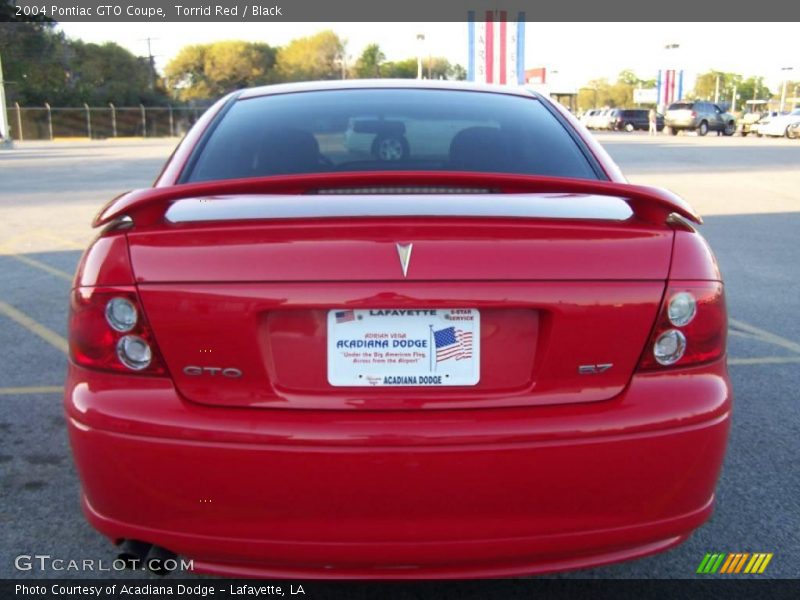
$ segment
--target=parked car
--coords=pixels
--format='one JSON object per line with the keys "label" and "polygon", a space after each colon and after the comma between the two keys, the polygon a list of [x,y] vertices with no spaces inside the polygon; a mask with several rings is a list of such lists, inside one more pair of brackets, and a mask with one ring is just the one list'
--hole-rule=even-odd
{"label": "parked car", "polygon": [[[68,371],[64,388],[67,428],[81,483],[83,510],[91,525],[120,546],[121,558],[152,568],[151,558],[183,556],[199,571],[239,577],[302,578],[449,578],[509,576],[589,567],[645,556],[675,547],[711,516],[731,422],[732,392],[726,364],[726,312],[722,279],[709,246],[692,225],[702,220],[684,200],[663,189],[629,184],[606,152],[559,103],[531,90],[443,81],[348,80],[275,85],[233,92],[210,108],[183,139],[151,188],[126,193],[105,205],[93,222],[99,233],[81,259],[70,295]],[[365,117],[402,124],[410,152],[390,163],[373,154],[353,157],[344,142],[346,129]],[[411,122],[426,122],[439,137],[459,127],[448,143],[423,139]]]}
{"label": "parked car", "polygon": [[736,130],[736,118],[731,114],[724,111],[717,105],[710,102],[699,101],[682,101],[671,104],[668,108],[665,117],[665,124],[669,129],[671,134],[675,135],[680,131],[696,131],[700,136],[704,136],[710,131],[716,131],[728,136],[733,135]]}
{"label": "parked car", "polygon": [[759,123],[766,113],[758,111],[752,111],[744,114],[738,121],[737,130],[741,136],[745,137],[751,133],[757,133]]}
{"label": "parked car", "polygon": [[586,124],[587,128],[593,130],[598,129],[601,121],[606,113],[610,109],[595,109],[588,112],[592,113],[587,117]]}
{"label": "parked car", "polygon": [[591,121],[591,128],[597,130],[605,130],[610,129],[610,125],[611,119],[613,115],[614,109],[602,109],[598,114],[593,117]]}
{"label": "parked car", "polygon": [[796,139],[800,138],[800,121],[794,123],[787,128],[786,136],[791,139]]}
{"label": "parked car", "polygon": [[759,120],[751,126],[751,133],[753,133],[759,137],[763,137],[762,129],[767,127],[770,121],[775,117],[781,114],[779,111],[764,111],[761,116]]}
{"label": "parked car", "polygon": [[[447,153],[451,142],[457,133],[470,126],[476,126],[475,121],[462,122],[457,120],[425,119],[406,118],[397,120],[390,116],[381,119],[365,116],[349,119],[345,137],[345,146],[348,151],[358,154],[369,154],[383,161],[394,161],[407,159],[411,152],[418,154],[423,151],[430,155],[439,156]],[[411,148],[408,140],[412,140],[417,148]],[[490,126],[491,122],[482,124]]]}
{"label": "parked car", "polygon": [[781,137],[780,136],[792,137],[793,133],[792,126],[800,122],[800,107],[787,114],[779,114],[771,118],[757,129],[761,135]]}
{"label": "parked car", "polygon": [[590,109],[583,114],[580,118],[581,123],[588,128],[592,128],[590,125],[593,118],[597,116],[601,111],[601,109]]}
{"label": "parked car", "polygon": [[[629,132],[636,130],[649,130],[649,109],[618,109],[613,116],[610,123],[611,129],[622,130]],[[656,126],[658,131],[662,131],[664,127],[664,116],[658,113],[656,119],[657,124]]]}

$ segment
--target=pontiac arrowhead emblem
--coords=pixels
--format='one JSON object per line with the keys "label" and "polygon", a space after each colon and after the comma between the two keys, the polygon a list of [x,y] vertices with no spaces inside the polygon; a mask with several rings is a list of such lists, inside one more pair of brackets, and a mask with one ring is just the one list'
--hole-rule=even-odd
{"label": "pontiac arrowhead emblem", "polygon": [[407,273],[411,255],[413,248],[413,244],[403,244],[397,243],[396,246],[404,277],[407,277]]}

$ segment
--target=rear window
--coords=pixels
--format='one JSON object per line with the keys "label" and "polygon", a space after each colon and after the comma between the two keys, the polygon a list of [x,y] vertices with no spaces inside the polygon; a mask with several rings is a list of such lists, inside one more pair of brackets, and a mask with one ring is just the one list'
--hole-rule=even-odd
{"label": "rear window", "polygon": [[503,94],[465,91],[405,89],[369,89],[365,90],[332,90],[271,95],[238,100],[225,114],[182,179],[190,182],[289,174],[390,170],[459,171],[514,173],[592,179],[599,178],[581,141],[570,135],[558,119],[536,99]]}
{"label": "rear window", "polygon": [[668,110],[690,110],[694,107],[694,103],[686,102],[681,102],[677,103],[674,103],[669,106]]}

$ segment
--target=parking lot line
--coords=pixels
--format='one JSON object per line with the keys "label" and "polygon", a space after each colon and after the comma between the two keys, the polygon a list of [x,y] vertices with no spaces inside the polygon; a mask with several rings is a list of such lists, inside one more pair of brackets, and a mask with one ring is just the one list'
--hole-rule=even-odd
{"label": "parking lot line", "polygon": [[0,388],[0,396],[9,395],[42,394],[61,393],[64,389],[60,386],[28,386],[26,387],[12,387]]}
{"label": "parking lot line", "polygon": [[68,353],[68,344],[67,340],[58,334],[7,303],[0,301],[0,314],[4,315],[14,321],[56,348],[65,354]]}
{"label": "parking lot line", "polygon": [[60,278],[72,282],[73,276],[66,272],[24,255],[16,254],[12,254],[11,257],[23,263],[41,270]]}
{"label": "parking lot line", "polygon": [[729,324],[764,341],[783,347],[796,353],[800,354],[800,344],[754,326],[735,319],[729,318]]}
{"label": "parking lot line", "polygon": [[800,356],[794,357],[781,357],[768,357],[746,358],[728,358],[728,365],[734,366],[737,365],[749,365],[772,364],[785,364],[800,363]]}

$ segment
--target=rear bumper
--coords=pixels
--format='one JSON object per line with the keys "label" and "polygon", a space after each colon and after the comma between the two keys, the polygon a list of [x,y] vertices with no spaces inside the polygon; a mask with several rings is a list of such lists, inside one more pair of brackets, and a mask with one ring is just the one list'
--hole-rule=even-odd
{"label": "rear bumper", "polygon": [[111,539],[134,538],[157,544],[193,560],[195,570],[242,576],[297,577],[487,577],[537,573],[605,564],[658,552],[681,542],[710,516],[729,429],[731,393],[723,361],[693,369],[636,376],[623,394],[606,402],[514,409],[378,412],[235,409],[201,406],[181,400],[168,380],[106,375],[70,366],[65,399],[71,442],[82,483],[85,513],[92,524]]}
{"label": "rear bumper", "polygon": [[675,120],[667,120],[665,123],[666,126],[675,129],[696,129],[699,125],[699,121],[692,119],[677,119]]}

